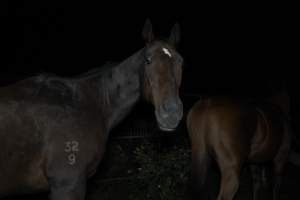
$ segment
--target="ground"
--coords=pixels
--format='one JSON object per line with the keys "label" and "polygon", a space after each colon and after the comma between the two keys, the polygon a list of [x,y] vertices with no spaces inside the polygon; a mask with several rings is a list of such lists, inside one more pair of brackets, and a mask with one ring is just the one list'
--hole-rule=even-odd
{"label": "ground", "polygon": [[[135,179],[131,179],[132,173],[136,170],[132,161],[132,156],[128,153],[124,152],[122,148],[127,148],[129,144],[122,144],[118,141],[113,141],[107,152],[106,158],[99,169],[98,173],[93,178],[89,180],[87,195],[87,200],[97,200],[101,198],[103,200],[113,200],[124,199],[122,200],[130,199],[129,196],[133,194],[134,190],[132,187],[134,184]],[[299,168],[293,164],[289,163],[286,169],[283,181],[280,200],[286,200],[297,199],[300,180]],[[236,199],[239,200],[251,200],[251,179],[249,169],[246,168],[241,177],[241,184]],[[41,194],[29,195],[25,196],[4,198],[3,200],[44,200],[48,197],[46,192]]]}

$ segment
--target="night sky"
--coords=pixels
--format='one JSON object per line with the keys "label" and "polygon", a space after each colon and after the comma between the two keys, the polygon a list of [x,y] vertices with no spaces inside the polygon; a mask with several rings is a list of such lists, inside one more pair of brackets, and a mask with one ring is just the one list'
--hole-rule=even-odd
{"label": "night sky", "polygon": [[144,46],[141,34],[142,29],[147,16],[151,19],[156,35],[168,37],[171,28],[176,21],[181,25],[182,38],[178,50],[185,59],[185,65],[182,88],[183,93],[191,93],[230,92],[243,94],[252,93],[263,93],[267,91],[270,84],[276,86],[284,80],[295,97],[297,94],[297,74],[295,69],[296,65],[292,60],[296,53],[293,49],[296,45],[294,39],[296,27],[294,13],[278,5],[275,10],[270,4],[266,7],[259,5],[253,9],[247,6],[243,6],[238,9],[229,5],[225,8],[221,5],[210,6],[198,5],[176,4],[168,5],[156,4],[148,2],[141,5],[131,5],[90,3],[58,1],[27,1],[21,2],[1,1],[0,9],[1,17],[1,47],[2,52],[0,80],[3,85],[40,72],[50,72],[65,76],[75,75],[100,66],[107,61],[122,61]]}

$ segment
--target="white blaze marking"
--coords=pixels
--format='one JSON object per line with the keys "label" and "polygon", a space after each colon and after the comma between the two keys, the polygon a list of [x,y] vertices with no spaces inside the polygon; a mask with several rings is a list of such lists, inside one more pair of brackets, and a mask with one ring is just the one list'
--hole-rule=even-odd
{"label": "white blaze marking", "polygon": [[163,52],[170,57],[172,57],[172,56],[170,52],[167,48],[162,48]]}

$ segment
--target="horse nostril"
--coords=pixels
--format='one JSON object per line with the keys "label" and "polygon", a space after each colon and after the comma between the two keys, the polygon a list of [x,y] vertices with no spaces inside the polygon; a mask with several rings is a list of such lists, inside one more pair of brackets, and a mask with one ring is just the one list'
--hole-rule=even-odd
{"label": "horse nostril", "polygon": [[174,129],[178,124],[182,117],[183,109],[181,101],[179,101],[173,100],[175,101],[171,101],[163,103],[157,113],[156,112],[157,116],[156,116],[160,124],[160,126]]}
{"label": "horse nostril", "polygon": [[164,104],[163,103],[163,107],[164,111],[168,113],[172,113],[176,112],[177,108],[177,107],[176,103],[172,102],[168,102]]}
{"label": "horse nostril", "polygon": [[168,115],[176,115],[180,116],[182,112],[182,106],[181,102],[171,101],[164,103],[162,109],[163,107],[164,112],[168,113]]}

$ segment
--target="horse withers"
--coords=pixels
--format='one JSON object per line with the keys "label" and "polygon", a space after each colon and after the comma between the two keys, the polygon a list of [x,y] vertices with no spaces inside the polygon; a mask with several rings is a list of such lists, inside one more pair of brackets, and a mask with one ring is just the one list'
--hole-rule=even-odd
{"label": "horse withers", "polygon": [[140,98],[144,98],[154,105],[158,126],[165,131],[171,131],[176,128],[182,117],[182,103],[179,97],[179,88],[181,81],[183,59],[175,48],[179,40],[180,32],[178,23],[173,27],[169,39],[163,40],[154,39],[151,22],[147,20],[144,27],[143,34],[146,46],[119,64],[105,66],[74,78],[64,78],[51,75],[41,75],[25,79],[14,84],[0,88],[0,196],[24,193],[33,193],[39,191],[50,191],[49,200],[81,200],[85,199],[86,184],[87,178],[93,175],[102,159],[110,130],[118,124],[129,113]]}
{"label": "horse withers", "polygon": [[[272,167],[273,181],[273,199],[278,199],[279,184],[283,169],[287,161],[290,147],[290,134],[289,107],[286,96],[282,95],[278,95],[262,102],[245,100],[238,100],[233,98],[217,97],[207,97],[200,100],[196,103],[188,113],[187,124],[189,134],[192,148],[192,177],[194,178],[193,185],[200,193],[197,198],[202,199],[208,199],[229,200],[233,199],[239,187],[239,182],[241,170],[245,163],[250,163],[253,179],[253,199],[258,199],[259,182],[262,178],[261,173],[257,174],[257,167],[261,165],[270,163]],[[220,186],[218,194],[211,194],[210,189],[215,188],[218,183],[214,182],[215,174],[211,172],[214,161],[218,165],[221,177]]]}

